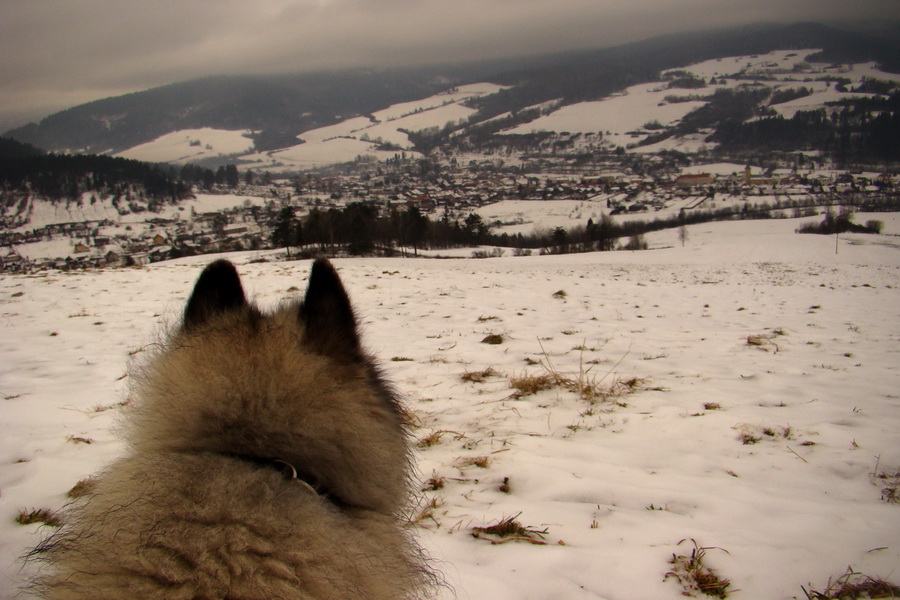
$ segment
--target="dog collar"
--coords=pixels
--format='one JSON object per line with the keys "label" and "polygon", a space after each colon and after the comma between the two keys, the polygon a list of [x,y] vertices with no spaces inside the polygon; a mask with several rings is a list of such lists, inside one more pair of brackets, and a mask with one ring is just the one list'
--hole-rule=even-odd
{"label": "dog collar", "polygon": [[322,496],[313,484],[300,476],[296,468],[290,462],[280,459],[273,459],[233,453],[229,453],[227,456],[248,462],[258,466],[262,466],[271,468],[279,472],[287,479],[295,482],[300,485],[314,496],[318,498]]}

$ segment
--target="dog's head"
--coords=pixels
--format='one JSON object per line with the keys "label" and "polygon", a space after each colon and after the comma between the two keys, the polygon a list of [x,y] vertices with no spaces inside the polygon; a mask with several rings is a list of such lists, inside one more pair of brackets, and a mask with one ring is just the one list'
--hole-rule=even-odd
{"label": "dog's head", "polygon": [[403,505],[407,493],[408,449],[402,414],[395,396],[361,346],[356,321],[349,299],[333,266],[324,259],[313,263],[305,299],[266,315],[247,300],[235,267],[224,259],[211,264],[201,273],[185,309],[182,325],[137,377],[130,440],[137,451],[204,452],[288,462],[337,500],[348,505],[394,513]]}

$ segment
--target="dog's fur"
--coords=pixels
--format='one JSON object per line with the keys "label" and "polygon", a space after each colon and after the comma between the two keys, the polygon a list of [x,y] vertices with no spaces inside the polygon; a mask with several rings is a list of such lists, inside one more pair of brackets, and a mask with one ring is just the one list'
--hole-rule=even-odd
{"label": "dog's fur", "polygon": [[128,454],[99,475],[91,494],[67,510],[64,526],[33,554],[49,563],[49,572],[37,580],[35,589],[53,599],[336,599],[394,599],[426,596],[433,579],[403,528],[400,515],[408,500],[409,453],[402,412],[395,396],[360,345],[355,317],[338,275],[328,260],[314,262],[305,299],[265,315],[247,301],[235,267],[227,261],[215,261],[203,271],[185,308],[183,322],[137,375],[127,421]]}

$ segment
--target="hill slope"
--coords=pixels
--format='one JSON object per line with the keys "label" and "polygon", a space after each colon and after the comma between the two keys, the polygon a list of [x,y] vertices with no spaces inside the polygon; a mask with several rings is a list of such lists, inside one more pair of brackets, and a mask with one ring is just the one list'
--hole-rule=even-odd
{"label": "hill slope", "polygon": [[[602,598],[608,600],[676,600],[685,598],[671,559],[692,554],[691,539],[706,550],[706,565],[731,582],[734,598],[783,599],[805,597],[800,589],[821,590],[851,565],[859,572],[898,581],[900,522],[885,490],[898,490],[897,317],[900,274],[894,237],[846,237],[836,256],[832,238],[794,235],[791,221],[708,224],[691,229],[690,244],[651,251],[480,260],[347,259],[336,262],[353,300],[365,316],[365,334],[408,406],[423,497],[413,529],[455,589],[442,590],[441,598]],[[0,414],[7,435],[0,437],[0,599],[11,600],[36,564],[19,567],[18,558],[41,539],[39,524],[17,525],[18,511],[61,508],[72,485],[128,450],[111,432],[129,392],[126,364],[175,321],[205,256],[132,269],[0,277],[7,332],[0,340],[0,377],[4,383]],[[256,254],[232,255],[256,301],[268,309],[301,288],[310,266],[306,261],[249,264]],[[508,517],[535,533],[498,544],[477,531]],[[511,380],[547,375],[553,368],[552,389],[516,394]],[[623,397],[581,396],[571,383],[580,379],[601,389],[618,385]],[[486,334],[503,335],[503,345],[481,344]],[[663,232],[653,239],[671,247],[675,235]]]}
{"label": "hill slope", "polygon": [[821,60],[854,62],[875,61],[890,70],[900,70],[900,43],[874,35],[846,32],[811,23],[787,26],[758,25],[739,29],[667,36],[611,48],[499,62],[391,70],[365,70],[277,76],[212,77],[175,84],[77,106],[5,134],[9,137],[52,150],[77,150],[87,152],[115,152],[142,144],[174,131],[205,128],[255,131],[256,150],[268,150],[295,145],[294,137],[302,132],[336,123],[343,118],[369,114],[392,104],[420,99],[455,85],[486,81],[510,86],[506,91],[471,103],[483,119],[550,100],[561,99],[565,103],[597,99],[634,84],[655,80],[661,71],[719,57],[767,52],[778,49],[822,48]]}

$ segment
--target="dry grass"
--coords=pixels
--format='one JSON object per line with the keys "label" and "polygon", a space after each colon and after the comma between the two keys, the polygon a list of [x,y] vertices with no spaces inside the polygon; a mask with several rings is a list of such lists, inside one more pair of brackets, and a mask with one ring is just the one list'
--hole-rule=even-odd
{"label": "dry grass", "polygon": [[482,383],[489,378],[499,376],[499,373],[491,367],[489,367],[480,371],[466,372],[461,376],[462,381],[472,383]]}
{"label": "dry grass", "polygon": [[474,457],[464,457],[457,460],[455,464],[460,469],[474,466],[479,468],[486,469],[490,466],[490,457],[486,456],[476,456]]}
{"label": "dry grass", "polygon": [[416,442],[416,446],[420,448],[427,448],[435,445],[439,443],[442,437],[446,434],[453,434],[455,441],[467,437],[463,434],[455,431],[445,430],[436,430],[421,438]]}
{"label": "dry grass", "polygon": [[739,438],[743,445],[751,445],[759,443],[765,439],[772,440],[784,439],[785,440],[793,440],[795,432],[791,426],[783,427],[757,426],[744,423],[733,427],[739,431]]}
{"label": "dry grass", "polygon": [[559,378],[548,373],[524,375],[510,378],[510,385],[516,391],[514,396],[518,398],[536,394],[541,391],[552,389],[558,387],[566,387],[565,382],[560,380]]}
{"label": "dry grass", "polygon": [[425,521],[430,521],[440,527],[440,522],[438,522],[435,516],[435,512],[442,507],[445,503],[444,499],[438,496],[434,496],[419,513],[415,517],[411,519],[411,524],[422,526]]}
{"label": "dry grass", "polygon": [[612,371],[620,364],[624,356],[608,371],[601,376],[591,372],[596,363],[586,368],[582,355],[580,360],[578,373],[570,376],[563,374],[555,368],[542,345],[543,359],[538,363],[544,368],[542,373],[524,375],[510,378],[510,385],[515,391],[513,398],[520,398],[551,389],[562,389],[576,394],[583,400],[592,404],[600,402],[612,401],[645,388],[646,380],[635,377],[624,379],[612,375]]}
{"label": "dry grass", "polygon": [[37,523],[42,523],[49,526],[58,527],[62,526],[62,521],[58,516],[48,509],[32,509],[31,511],[21,510],[15,521],[22,525],[27,525]]}
{"label": "dry grass", "polygon": [[548,533],[548,529],[539,530],[530,526],[524,526],[516,520],[522,514],[519,513],[511,517],[505,517],[495,524],[484,527],[473,527],[471,535],[475,538],[488,540],[493,544],[501,544],[513,541],[520,541],[538,545],[546,545],[544,538]]}
{"label": "dry grass", "polygon": [[787,335],[782,328],[773,329],[770,334],[763,334],[749,335],[746,340],[746,345],[756,347],[762,350],[769,351],[769,347],[774,348],[775,353],[780,352],[780,346],[773,341],[778,337]]}
{"label": "dry grass", "polygon": [[823,591],[809,590],[801,586],[808,600],[848,600],[893,599],[900,598],[900,587],[878,578],[871,577],[855,571],[849,566],[847,572],[834,581],[830,579]]}
{"label": "dry grass", "polygon": [[[683,589],[682,595],[694,597],[698,594],[702,594],[722,599],[727,598],[731,584],[729,580],[722,578],[711,569],[704,564],[707,551],[714,548],[708,547],[700,547],[695,540],[691,540],[693,547],[690,556],[673,554],[673,558],[669,561],[673,566],[666,574],[665,579],[672,577],[678,580]],[[679,545],[685,541],[681,540]]]}
{"label": "dry grass", "polygon": [[881,493],[882,500],[888,503],[895,504],[900,504],[900,468],[887,470],[880,468],[880,455],[877,459],[874,471],[870,475],[872,482],[882,488]]}
{"label": "dry grass", "polygon": [[444,488],[447,479],[434,473],[434,475],[426,481],[422,488],[422,491],[436,491]]}

